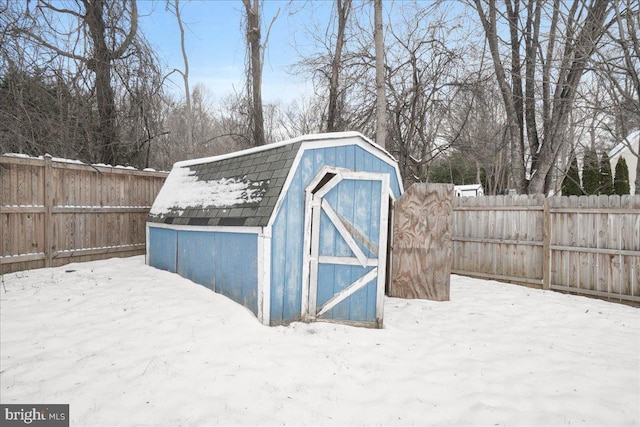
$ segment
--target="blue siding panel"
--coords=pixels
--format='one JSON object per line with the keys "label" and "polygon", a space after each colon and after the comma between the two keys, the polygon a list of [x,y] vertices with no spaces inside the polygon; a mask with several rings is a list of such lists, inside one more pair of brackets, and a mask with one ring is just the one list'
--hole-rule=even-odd
{"label": "blue siding panel", "polygon": [[[326,303],[333,295],[333,285],[335,274],[335,268],[336,266],[328,264],[319,264],[318,271],[318,282],[317,305],[319,307]],[[332,318],[332,311],[330,311],[326,317],[330,319]]]}
{"label": "blue siding panel", "polygon": [[287,232],[286,225],[286,214],[287,204],[285,199],[280,210],[280,214],[274,222],[271,243],[271,276],[270,281],[271,285],[270,302],[270,321],[272,325],[278,325],[284,323],[283,319],[284,291],[286,264],[286,259],[285,252]]}
{"label": "blue siding panel", "polygon": [[320,218],[320,223],[324,226],[322,231],[319,237],[319,255],[336,255],[336,239],[343,239],[338,233],[335,227],[331,227],[327,225],[330,221],[329,218],[324,211],[321,211]]}
{"label": "blue siding panel", "polygon": [[[375,280],[353,294],[349,299],[350,309],[350,319],[355,319],[366,322],[375,322],[375,308],[376,282]],[[374,302],[373,311],[370,311],[367,303],[368,295],[374,295]],[[355,280],[361,276],[357,275],[352,279]]]}
{"label": "blue siding panel", "polygon": [[336,147],[328,147],[324,149],[325,155],[325,164],[333,165],[337,165],[340,160],[336,158]]}
{"label": "blue siding panel", "polygon": [[[303,251],[303,239],[296,238],[303,235],[304,231],[304,197],[289,197],[287,205],[286,223],[287,229],[286,228],[287,235],[285,252],[286,256],[286,270],[283,306],[283,319],[288,321],[293,320],[299,320],[301,313],[301,294]],[[294,178],[289,189],[289,195],[304,194],[304,185],[301,171],[294,176]]]}
{"label": "blue siding panel", "polygon": [[358,147],[356,147],[354,155],[355,163],[355,168],[356,170],[365,171],[364,164],[364,160],[365,156],[369,156],[368,152]]}
{"label": "blue siding panel", "polygon": [[149,265],[156,268],[176,273],[177,232],[175,230],[152,227],[149,227]]}
{"label": "blue siding panel", "polygon": [[[350,320],[368,322],[375,322],[375,308],[376,282],[373,280],[363,288],[359,290],[327,312],[322,318],[334,320]],[[317,303],[319,307],[325,303],[341,290],[345,288],[372,269],[372,267],[367,268],[348,266],[333,266],[325,264],[319,265],[318,286],[318,296]],[[373,305],[369,306],[367,300],[369,295],[373,295]]]}
{"label": "blue siding panel", "polygon": [[[337,187],[333,189],[331,193],[337,193],[337,203],[333,207],[336,212],[345,220],[349,223],[353,225],[354,210],[355,206],[353,197],[355,192],[355,182],[351,180],[345,180],[340,182]],[[336,242],[336,255],[341,256],[353,256],[353,252],[341,236]],[[333,228],[333,225],[327,224]]]}
{"label": "blue siding panel", "polygon": [[214,233],[198,231],[186,231],[180,230],[178,233],[178,243],[177,272],[179,275],[208,288],[214,290],[213,270],[214,258]]}
{"label": "blue siding panel", "polygon": [[170,271],[224,295],[248,308],[257,316],[258,312],[258,235],[253,233],[233,233],[166,229],[149,227],[149,266]]}
{"label": "blue siding panel", "polygon": [[[372,209],[373,195],[372,188],[376,188],[380,192],[380,183],[369,181],[354,181],[354,207],[353,224],[360,233],[367,237],[370,242],[376,246],[380,235],[372,235],[373,222],[378,223],[379,211],[377,217]],[[370,250],[360,244],[360,247],[368,257],[374,256]]]}
{"label": "blue siding panel", "polygon": [[375,280],[367,285],[365,289],[361,291],[366,292],[367,298],[367,302],[365,316],[366,321],[375,322],[376,318],[376,302],[377,284]]}
{"label": "blue siding panel", "polygon": [[[335,273],[332,281],[333,283],[333,289],[332,296],[348,287],[351,283],[351,274],[352,270],[359,267],[337,265],[335,268]],[[348,299],[335,306],[332,310],[332,319],[346,320],[350,319]]]}
{"label": "blue siding panel", "polygon": [[258,234],[214,232],[210,234],[214,235],[213,276],[215,291],[224,295],[248,308],[257,316],[258,312],[258,267],[257,263],[258,249]]}

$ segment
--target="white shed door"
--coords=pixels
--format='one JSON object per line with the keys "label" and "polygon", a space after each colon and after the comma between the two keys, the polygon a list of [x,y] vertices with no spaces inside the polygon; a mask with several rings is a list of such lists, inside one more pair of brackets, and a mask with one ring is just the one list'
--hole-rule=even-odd
{"label": "white shed door", "polygon": [[389,177],[385,174],[358,172],[324,167],[307,188],[305,251],[307,262],[308,281],[302,286],[308,287],[303,294],[303,313],[308,320],[327,320],[382,328],[387,255],[387,244],[389,209]]}

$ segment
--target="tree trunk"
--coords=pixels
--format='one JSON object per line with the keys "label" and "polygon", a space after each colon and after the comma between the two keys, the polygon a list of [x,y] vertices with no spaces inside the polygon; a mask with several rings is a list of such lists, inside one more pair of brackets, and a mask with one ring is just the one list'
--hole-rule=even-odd
{"label": "tree trunk", "polygon": [[638,158],[636,162],[636,170],[635,189],[635,195],[640,195],[640,151],[638,154],[637,152]]}
{"label": "tree trunk", "polygon": [[489,11],[488,15],[484,13],[482,6],[481,0],[474,0],[476,8],[479,14],[485,33],[492,57],[497,80],[499,85],[505,108],[509,138],[511,149],[511,159],[512,173],[515,184],[519,193],[526,193],[528,185],[524,160],[523,146],[520,139],[521,131],[519,124],[518,113],[507,78],[506,72],[500,57],[500,49],[498,45],[498,37],[496,23],[496,9],[495,0],[489,0]]}
{"label": "tree trunk", "polygon": [[[611,0],[574,0],[567,9],[561,8],[561,1],[555,1],[551,4],[553,8],[546,57],[542,59],[538,36],[542,12],[540,8],[547,4],[541,0],[528,0],[526,10],[519,10],[520,0],[504,0],[510,36],[509,42],[505,42],[511,52],[511,86],[501,55],[499,31],[496,22],[502,16],[496,7],[496,0],[473,0],[482,24],[491,53],[506,112],[512,155],[513,178],[519,192],[531,194],[546,194],[552,182],[552,172],[561,148],[566,143],[563,137],[576,98],[577,90],[589,59],[595,50],[597,43],[604,31],[604,20],[611,6]],[[535,100],[535,77],[539,62],[542,67],[543,80],[542,85],[542,111],[536,111],[540,103]],[[561,28],[564,33],[564,52],[554,52],[555,32]],[[555,91],[551,100],[550,76],[552,68],[557,69]],[[544,122],[542,138],[537,134],[536,117],[542,117]],[[529,144],[529,162],[525,156],[524,137],[525,125]],[[520,55],[524,48],[524,64],[525,97],[522,92],[523,79]],[[560,16],[565,27],[556,25]],[[523,110],[526,119],[523,123]]]}
{"label": "tree trunk", "polygon": [[191,103],[191,96],[189,82],[189,66],[185,43],[185,34],[180,13],[179,0],[175,0],[174,6],[180,32],[181,48],[184,64],[184,71],[181,73],[183,77],[185,92],[186,119],[187,129],[187,145],[191,151],[194,149],[193,144],[193,121]]}
{"label": "tree trunk", "polygon": [[524,109],[527,139],[529,144],[529,152],[533,161],[532,169],[537,169],[537,154],[539,147],[539,139],[537,129],[536,106],[535,89],[536,83],[535,79],[536,75],[536,57],[539,47],[539,32],[541,17],[541,5],[539,1],[529,0],[525,34],[525,86]]}
{"label": "tree trunk", "polygon": [[263,108],[261,94],[262,65],[261,44],[261,34],[259,0],[243,0],[246,12],[246,38],[249,57],[249,65],[248,76],[252,86],[246,90],[251,92],[250,113],[252,126],[253,142],[255,146],[265,145]]}
{"label": "tree trunk", "polygon": [[100,158],[101,162],[114,165],[119,161],[117,135],[115,127],[116,112],[114,94],[111,85],[111,52],[106,43],[105,34],[105,24],[103,16],[104,0],[94,0],[86,3],[86,20],[94,47],[93,55],[88,62],[88,66],[95,74],[95,83],[97,107],[99,120],[98,127],[98,134]]}
{"label": "tree trunk", "polygon": [[544,143],[540,150],[538,167],[532,174],[528,194],[547,194],[550,182],[549,175],[557,159],[558,153],[564,143],[563,134],[566,129],[568,119],[573,108],[579,84],[586,68],[587,62],[595,50],[597,42],[604,32],[604,21],[611,6],[610,0],[594,0],[588,10],[588,14],[581,30],[571,47],[572,55],[564,58],[567,62],[572,61],[564,77],[558,84],[554,97],[553,110],[550,122],[550,127],[544,136]]}
{"label": "tree trunk", "polygon": [[385,86],[384,51],[384,41],[382,17],[382,0],[374,0],[374,33],[375,53],[376,75],[376,143],[385,149],[386,144],[386,120],[387,106]]}
{"label": "tree trunk", "polygon": [[339,106],[339,75],[341,67],[341,59],[344,42],[344,36],[346,24],[351,7],[352,0],[336,0],[336,4],[338,24],[338,30],[336,38],[336,45],[331,67],[331,74],[329,90],[329,101],[327,121],[327,131],[331,132],[343,130],[341,123],[341,112]]}

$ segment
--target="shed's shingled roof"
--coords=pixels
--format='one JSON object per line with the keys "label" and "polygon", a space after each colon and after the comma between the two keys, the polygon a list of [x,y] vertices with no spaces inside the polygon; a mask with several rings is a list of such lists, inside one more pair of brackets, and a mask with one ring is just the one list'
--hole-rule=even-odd
{"label": "shed's shingled roof", "polygon": [[[237,194],[236,200],[226,201],[222,198],[208,202],[196,203],[190,202],[182,206],[173,204],[161,211],[152,209],[148,218],[149,222],[185,225],[230,226],[266,226],[272,213],[302,141],[295,141],[291,143],[236,156],[222,156],[221,158],[194,164],[187,162],[178,163],[173,168],[188,168],[183,175],[188,175],[193,182],[207,182],[222,189],[225,183],[238,183],[246,189]],[[172,170],[168,182],[176,174]],[[158,197],[163,196],[161,191]]]}

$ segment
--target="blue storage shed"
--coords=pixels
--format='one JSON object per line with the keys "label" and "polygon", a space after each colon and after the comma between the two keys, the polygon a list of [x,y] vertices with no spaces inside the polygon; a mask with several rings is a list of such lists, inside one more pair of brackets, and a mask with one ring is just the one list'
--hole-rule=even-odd
{"label": "blue storage shed", "polygon": [[346,132],[306,136],[225,155],[176,163],[153,204],[147,223],[147,264],[173,272],[227,296],[251,310],[264,325],[281,325],[296,321],[326,320],[376,327],[382,327],[384,294],[387,277],[391,209],[394,201],[403,191],[398,165],[390,154],[359,133]]}

